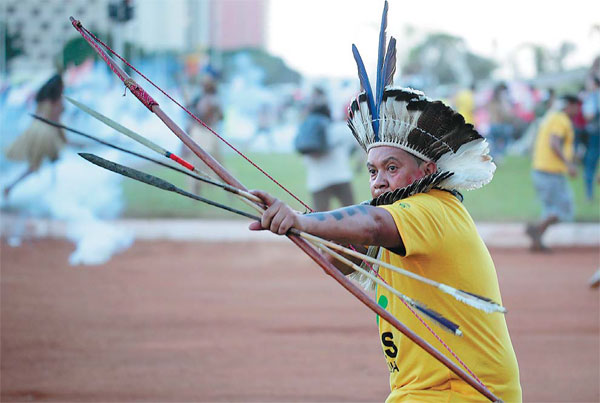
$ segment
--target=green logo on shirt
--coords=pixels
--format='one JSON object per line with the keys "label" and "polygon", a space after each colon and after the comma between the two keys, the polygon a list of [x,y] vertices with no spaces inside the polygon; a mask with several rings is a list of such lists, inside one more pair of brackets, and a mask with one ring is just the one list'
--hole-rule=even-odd
{"label": "green logo on shirt", "polygon": [[398,206],[402,208],[410,208],[410,205],[405,203],[400,202],[399,204],[398,202]]}
{"label": "green logo on shirt", "polygon": [[[381,295],[378,300],[378,305],[379,305],[384,309],[386,309],[388,305],[388,300],[386,296],[385,295]],[[376,319],[378,326],[379,324],[379,315],[377,315]]]}

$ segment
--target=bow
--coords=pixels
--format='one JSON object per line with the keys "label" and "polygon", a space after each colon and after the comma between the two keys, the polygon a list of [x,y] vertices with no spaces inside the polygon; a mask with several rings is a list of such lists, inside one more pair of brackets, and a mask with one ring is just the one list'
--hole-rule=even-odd
{"label": "bow", "polygon": [[[304,239],[297,235],[290,233],[285,235],[343,287],[370,309],[393,326],[404,335],[422,348],[471,386],[491,401],[501,401],[487,387],[466,372],[431,345],[408,328],[390,313],[381,307],[355,284],[349,280],[316,249]],[[159,105],[148,93],[114,62],[112,58],[99,46],[101,42],[78,21],[70,16],[70,21],[74,27],[107,64],[112,71],[122,80],[125,85],[150,111],[158,116],[172,132],[220,178],[226,183],[241,190],[247,191],[247,188],[232,175],[217,161],[209,154],[199,146],[161,109]],[[225,140],[188,111],[188,114],[227,144],[234,148]],[[184,109],[180,104],[159,88],[170,99]],[[261,169],[257,168],[278,184],[280,184]],[[256,166],[240,153],[247,160]]]}

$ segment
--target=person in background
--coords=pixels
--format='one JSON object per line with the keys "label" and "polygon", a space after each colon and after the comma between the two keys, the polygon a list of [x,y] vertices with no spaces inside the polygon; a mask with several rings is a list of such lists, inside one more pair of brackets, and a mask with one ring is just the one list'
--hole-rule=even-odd
{"label": "person in background", "polygon": [[545,114],[549,111],[556,100],[556,91],[552,88],[546,89],[546,91],[543,99],[536,103],[534,111],[536,118],[543,118]]}
{"label": "person in background", "polygon": [[454,100],[454,104],[457,111],[459,113],[462,115],[467,123],[475,124],[474,118],[475,104],[474,94],[476,89],[475,84],[471,84],[469,88],[462,89],[455,95]]}
{"label": "person in background", "polygon": [[542,237],[548,227],[560,221],[568,221],[572,219],[574,211],[572,193],[567,180],[567,174],[573,177],[576,175],[576,166],[574,162],[574,130],[570,119],[577,114],[579,100],[576,96],[568,95],[557,101],[553,110],[547,113],[540,125],[534,146],[532,179],[543,210],[540,222],[526,224],[526,233],[532,240],[531,250],[537,252],[549,250],[542,242]]}
{"label": "person in background", "polygon": [[574,146],[574,161],[579,164],[583,161],[584,156],[587,145],[588,137],[586,126],[586,120],[583,113],[583,102],[582,102],[585,92],[583,87],[578,96],[577,112],[571,120],[573,127],[575,135]]}
{"label": "person in background", "polygon": [[594,185],[599,158],[600,156],[600,76],[590,76],[588,84],[589,88],[584,95],[582,106],[582,112],[586,122],[586,131],[587,137],[586,148],[583,160],[583,174],[587,201],[592,202],[594,198]]}
{"label": "person in background", "polygon": [[349,130],[344,120],[331,121],[331,113],[324,90],[316,88],[309,103],[309,115],[314,114],[324,116],[328,119],[325,131],[327,147],[323,152],[304,154],[304,161],[307,175],[306,182],[307,188],[311,194],[315,211],[326,211],[333,207],[333,202],[337,199],[341,206],[354,205],[354,197],[352,187],[353,172],[351,165],[351,156],[353,144],[349,139]]}
{"label": "person in background", "polygon": [[500,83],[494,89],[492,98],[488,105],[488,110],[490,122],[489,134],[491,153],[497,163],[501,161],[505,153],[507,147],[510,143],[513,136],[513,132],[511,106],[508,97],[508,88],[505,83]]}
{"label": "person in background", "polygon": [[[3,189],[4,197],[8,198],[13,188],[34,172],[38,171],[43,162],[47,159],[52,163],[58,160],[61,149],[66,145],[67,141],[63,130],[47,124],[34,118],[29,127],[5,150],[6,159],[17,161],[27,161],[28,165],[24,173]],[[59,122],[64,108],[62,96],[64,88],[63,80],[59,74],[55,74],[38,91],[35,98],[37,104],[35,114],[52,121]]]}
{"label": "person in background", "polygon": [[259,137],[263,136],[266,138],[267,144],[269,149],[272,150],[275,144],[274,143],[273,133],[272,133],[271,129],[273,118],[273,107],[269,104],[265,102],[261,102],[257,112],[256,123],[256,128],[253,134],[247,142],[246,141],[245,147],[249,149],[258,139]]}
{"label": "person in background", "polygon": [[592,288],[599,288],[600,286],[600,267],[588,280],[588,285]]}
{"label": "person in background", "polygon": [[[191,110],[197,117],[209,127],[218,133],[220,131],[218,126],[223,119],[223,112],[217,89],[217,80],[216,76],[206,73],[201,80],[202,93],[192,102]],[[217,137],[202,125],[196,121],[192,120],[188,129],[189,136],[201,147],[214,157],[219,163],[223,164],[223,159],[220,141]],[[202,169],[205,165],[202,161],[193,154],[187,147],[183,147],[182,157],[191,160],[192,163]],[[190,186],[193,193],[199,194],[201,187],[201,182],[190,177]]]}

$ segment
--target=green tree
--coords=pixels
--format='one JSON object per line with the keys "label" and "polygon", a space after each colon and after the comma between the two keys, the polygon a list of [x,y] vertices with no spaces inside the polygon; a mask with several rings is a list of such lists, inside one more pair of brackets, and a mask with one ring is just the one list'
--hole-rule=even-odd
{"label": "green tree", "polygon": [[470,82],[488,78],[497,65],[492,60],[473,53],[468,50],[462,38],[443,33],[434,33],[426,36],[424,40],[411,49],[406,62],[402,67],[405,74],[421,74],[430,84],[450,84],[458,82]]}
{"label": "green tree", "polygon": [[576,49],[576,45],[570,42],[562,42],[555,56],[556,66],[560,72],[565,70],[564,66],[564,62],[567,57]]}
{"label": "green tree", "polygon": [[493,71],[498,67],[498,64],[494,61],[488,58],[480,56],[469,51],[466,55],[467,59],[467,63],[470,68],[474,81],[478,81],[488,79]]}
{"label": "green tree", "polygon": [[[97,54],[95,51],[82,36],[77,36],[68,41],[63,48],[63,67],[66,68],[71,64],[77,66],[81,64],[89,58],[94,58]],[[121,56],[127,60],[132,60],[135,55],[142,57],[146,54],[141,48],[129,42],[125,42],[123,51]],[[105,35],[94,33],[94,34],[109,46],[114,47],[113,38],[111,34]],[[132,70],[128,65],[122,66],[122,67],[127,74],[131,74]]]}
{"label": "green tree", "polygon": [[96,54],[92,47],[80,36],[71,39],[67,42],[63,48],[63,65],[66,69],[69,65],[73,65],[77,66],[81,64],[89,58],[93,58]]}
{"label": "green tree", "polygon": [[230,51],[226,51],[221,54],[223,69],[223,78],[227,80],[230,75],[235,73],[235,64],[233,61],[238,54],[243,53],[249,56],[253,63],[264,71],[264,80],[263,84],[268,85],[286,83],[299,83],[301,79],[301,75],[296,71],[288,67],[283,60],[279,57],[274,56],[264,50],[255,48],[243,48]]}
{"label": "green tree", "polygon": [[534,61],[537,75],[547,72],[549,69],[549,53],[545,47],[538,45],[532,44],[531,46],[534,56]]}
{"label": "green tree", "polygon": [[9,32],[7,24],[3,21],[0,21],[0,29],[3,31],[4,37],[3,51],[4,53],[3,57],[6,63],[11,59],[23,53],[21,46],[21,36],[19,32],[12,34]]}

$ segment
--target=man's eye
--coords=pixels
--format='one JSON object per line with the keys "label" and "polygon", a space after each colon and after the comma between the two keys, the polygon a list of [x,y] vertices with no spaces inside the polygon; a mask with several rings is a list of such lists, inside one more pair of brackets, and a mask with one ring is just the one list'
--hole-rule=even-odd
{"label": "man's eye", "polygon": [[368,171],[371,176],[374,176],[376,173],[377,172],[373,169],[369,169]]}
{"label": "man's eye", "polygon": [[392,165],[388,167],[388,170],[393,172],[393,171],[397,170],[397,167]]}

